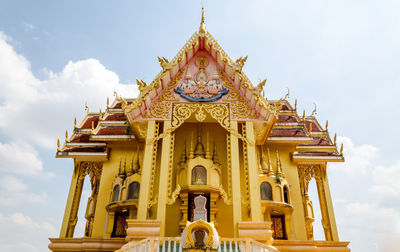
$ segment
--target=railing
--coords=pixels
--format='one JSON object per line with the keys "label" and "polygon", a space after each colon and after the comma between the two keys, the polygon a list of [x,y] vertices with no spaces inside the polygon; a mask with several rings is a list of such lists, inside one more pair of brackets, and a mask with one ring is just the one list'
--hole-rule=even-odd
{"label": "railing", "polygon": [[[150,238],[146,239],[136,242],[130,242],[124,245],[121,249],[115,252],[182,252],[182,248],[180,244],[180,237],[159,237],[155,238]],[[272,246],[249,239],[224,238],[220,238],[220,245],[217,252],[277,252],[278,250]]]}

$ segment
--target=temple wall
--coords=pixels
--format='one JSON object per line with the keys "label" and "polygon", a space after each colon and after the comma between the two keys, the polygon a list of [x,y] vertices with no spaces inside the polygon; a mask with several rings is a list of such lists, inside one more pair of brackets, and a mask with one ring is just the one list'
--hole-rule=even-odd
{"label": "temple wall", "polygon": [[306,240],[307,236],[305,226],[306,226],[304,216],[303,204],[302,199],[300,188],[299,177],[297,168],[297,164],[293,163],[291,159],[290,153],[295,150],[295,145],[285,144],[270,144],[269,145],[267,141],[265,148],[269,148],[271,153],[271,161],[275,170],[276,166],[276,149],[278,149],[282,166],[282,170],[288,183],[289,183],[290,203],[293,207],[292,220],[293,227],[295,235],[295,239],[302,240]]}
{"label": "temple wall", "polygon": [[92,237],[99,238],[103,238],[105,231],[105,227],[107,220],[107,216],[106,205],[110,203],[110,199],[112,192],[112,185],[115,178],[118,174],[118,171],[121,159],[127,157],[127,163],[132,157],[133,153],[136,153],[137,149],[137,143],[128,143],[108,144],[111,149],[109,159],[108,161],[103,163],[102,173],[100,182],[99,193],[94,220],[92,235]]}

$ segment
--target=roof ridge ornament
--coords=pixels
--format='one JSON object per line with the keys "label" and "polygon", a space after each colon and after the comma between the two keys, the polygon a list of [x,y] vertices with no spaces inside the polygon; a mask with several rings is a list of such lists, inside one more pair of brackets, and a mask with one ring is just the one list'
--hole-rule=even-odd
{"label": "roof ridge ornament", "polygon": [[199,34],[201,35],[205,35],[206,33],[205,23],[204,12],[204,7],[202,7],[202,14],[201,21],[199,29]]}

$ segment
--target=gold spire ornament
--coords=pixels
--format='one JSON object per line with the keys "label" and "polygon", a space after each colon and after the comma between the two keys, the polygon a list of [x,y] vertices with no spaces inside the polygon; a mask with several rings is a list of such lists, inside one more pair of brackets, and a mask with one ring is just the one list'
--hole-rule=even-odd
{"label": "gold spire ornament", "polygon": [[213,153],[212,160],[215,164],[220,165],[220,164],[216,148],[216,144],[214,140],[214,144]]}
{"label": "gold spire ornament", "polygon": [[328,131],[328,120],[326,120],[325,130]]}
{"label": "gold spire ornament", "polygon": [[191,134],[192,132],[190,140],[190,146],[188,156],[189,159],[192,159],[194,156],[193,141],[194,141],[193,137],[194,139],[194,134],[192,130]]}
{"label": "gold spire ornament", "polygon": [[186,140],[184,140],[183,150],[182,151],[180,160],[179,164],[181,165],[185,165],[186,163],[187,158],[186,153]]}
{"label": "gold spire ornament", "polygon": [[75,116],[74,121],[74,128],[77,128],[77,121]]}
{"label": "gold spire ornament", "polygon": [[270,152],[269,148],[267,148],[268,160],[268,176],[272,176],[274,175],[274,171],[273,171],[271,159]]}
{"label": "gold spire ornament", "polygon": [[109,97],[107,97],[107,110],[109,107]]}
{"label": "gold spire ornament", "polygon": [[100,107],[99,114],[99,120],[101,120],[102,116],[102,112]]}
{"label": "gold spire ornament", "polygon": [[65,142],[69,141],[68,140],[68,131],[66,129],[65,136]]}
{"label": "gold spire ornament", "polygon": [[87,103],[87,100],[85,103],[85,110],[88,112],[86,113],[90,113],[90,109]]}
{"label": "gold spire ornament", "polygon": [[334,144],[336,147],[337,141],[337,134],[335,132],[334,139]]}
{"label": "gold spire ornament", "polygon": [[305,119],[305,110],[303,110],[302,120],[304,123]]}
{"label": "gold spire ornament", "polygon": [[295,99],[295,103],[294,110],[297,111],[297,99]]}
{"label": "gold spire ornament", "polygon": [[317,106],[315,102],[314,104],[314,108],[311,114],[311,116],[315,116],[317,113]]}
{"label": "gold spire ornament", "polygon": [[58,137],[57,142],[57,151],[61,151],[60,145],[60,141]]}
{"label": "gold spire ornament", "polygon": [[206,31],[205,24],[204,11],[204,7],[202,7],[202,14],[201,21],[199,29],[199,34],[201,35],[205,35]]}
{"label": "gold spire ornament", "polygon": [[290,91],[288,87],[287,88],[287,93],[285,95],[283,100],[288,100],[286,99],[290,98]]}
{"label": "gold spire ornament", "polygon": [[341,145],[340,151],[340,155],[343,155],[343,142]]}

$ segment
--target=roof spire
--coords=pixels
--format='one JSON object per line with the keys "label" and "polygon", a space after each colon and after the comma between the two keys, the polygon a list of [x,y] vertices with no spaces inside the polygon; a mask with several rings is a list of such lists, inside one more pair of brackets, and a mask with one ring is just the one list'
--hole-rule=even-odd
{"label": "roof spire", "polygon": [[203,35],[206,33],[205,24],[204,11],[204,7],[202,7],[202,14],[200,26],[199,31],[200,34]]}

